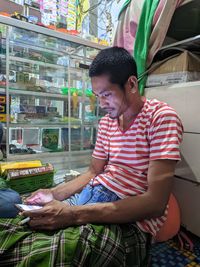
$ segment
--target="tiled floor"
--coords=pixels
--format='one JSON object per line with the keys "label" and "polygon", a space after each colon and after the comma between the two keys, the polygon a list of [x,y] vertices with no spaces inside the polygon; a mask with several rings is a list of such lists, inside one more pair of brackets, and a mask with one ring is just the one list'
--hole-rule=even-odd
{"label": "tiled floor", "polygon": [[166,242],[155,244],[153,245],[151,253],[152,257],[151,258],[151,267],[200,267],[200,238],[195,237],[191,237],[194,244],[193,252],[185,249],[180,249],[180,247],[176,241],[172,240]]}

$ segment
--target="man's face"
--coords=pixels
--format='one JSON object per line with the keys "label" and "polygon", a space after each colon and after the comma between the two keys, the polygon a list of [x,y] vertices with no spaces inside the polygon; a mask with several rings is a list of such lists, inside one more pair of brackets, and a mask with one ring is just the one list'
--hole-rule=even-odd
{"label": "man's face", "polygon": [[109,81],[109,77],[106,75],[102,75],[100,76],[96,76],[91,78],[91,80],[93,92],[98,98],[99,99],[100,107],[106,111],[109,114],[110,118],[117,118],[126,110],[127,106],[126,99],[124,93],[117,84],[114,84]]}

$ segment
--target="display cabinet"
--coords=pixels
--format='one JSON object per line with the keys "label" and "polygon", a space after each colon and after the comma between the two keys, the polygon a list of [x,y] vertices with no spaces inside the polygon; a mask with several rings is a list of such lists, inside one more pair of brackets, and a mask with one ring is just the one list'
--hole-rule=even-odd
{"label": "display cabinet", "polygon": [[90,81],[88,74],[88,68],[92,60],[99,50],[104,48],[104,47],[86,40],[73,36],[68,35],[13,19],[0,16],[0,120],[3,125],[4,130],[4,134],[1,146],[5,160],[20,160],[37,158],[43,161],[53,163],[57,169],[69,169],[87,165],[89,160],[89,156],[94,146],[96,133],[97,124],[99,116],[99,108],[95,97],[92,93]]}

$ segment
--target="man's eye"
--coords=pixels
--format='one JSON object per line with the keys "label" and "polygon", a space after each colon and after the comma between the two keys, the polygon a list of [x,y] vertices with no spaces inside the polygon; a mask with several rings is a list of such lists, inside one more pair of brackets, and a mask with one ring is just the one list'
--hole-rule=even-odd
{"label": "man's eye", "polygon": [[111,95],[111,93],[105,93],[101,96],[107,97]]}

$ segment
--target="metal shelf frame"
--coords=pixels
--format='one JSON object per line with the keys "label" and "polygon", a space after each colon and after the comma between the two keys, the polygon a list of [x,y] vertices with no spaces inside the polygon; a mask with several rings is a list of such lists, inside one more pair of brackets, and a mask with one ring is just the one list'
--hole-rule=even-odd
{"label": "metal shelf frame", "polygon": [[23,29],[30,31],[36,32],[37,33],[46,35],[60,39],[74,43],[86,46],[93,48],[100,49],[100,50],[107,47],[106,46],[100,45],[98,44],[82,38],[68,34],[66,34],[39,26],[29,23],[18,20],[12,18],[6,17],[0,15],[0,23],[15,27]]}
{"label": "metal shelf frame", "polygon": [[[58,32],[52,30],[28,23],[11,18],[0,16],[0,24],[4,24],[6,27],[6,38],[3,37],[6,54],[1,54],[0,57],[5,63],[6,71],[6,82],[5,86],[0,86],[0,93],[6,93],[6,103],[7,107],[10,107],[10,96],[25,97],[35,97],[35,99],[46,99],[58,101],[62,101],[63,103],[60,107],[64,108],[64,101],[67,106],[69,119],[66,123],[57,121],[53,122],[44,120],[44,122],[34,121],[34,120],[27,122],[10,122],[10,108],[7,108],[6,119],[6,123],[3,123],[4,127],[6,130],[6,150],[7,160],[24,160],[37,158],[38,159],[45,160],[49,159],[50,163],[56,163],[59,169],[70,169],[75,166],[80,167],[84,166],[86,160],[88,166],[88,160],[91,153],[91,149],[87,149],[83,142],[85,129],[87,129],[89,135],[93,135],[98,123],[98,114],[99,110],[97,102],[96,112],[95,114],[97,119],[90,122],[85,121],[85,102],[86,100],[85,91],[87,87],[87,70],[77,67],[76,64],[78,62],[88,65],[91,60],[87,53],[88,49],[94,49],[93,54],[106,47],[75,36]],[[72,99],[70,90],[68,90],[68,95],[63,95],[60,93],[52,93],[26,90],[25,85],[22,84],[20,89],[20,83],[13,83],[9,81],[10,69],[10,65],[16,62],[39,66],[35,71],[40,71],[40,67],[43,69],[50,69],[66,74],[63,76],[56,76],[65,79],[65,86],[68,88],[74,87],[71,81],[81,81],[83,89],[82,90],[82,96],[78,98],[79,104],[81,101],[81,114],[80,123],[71,121],[71,103]],[[59,129],[59,136],[61,136],[61,128],[67,128],[68,149],[67,151],[53,152],[45,152],[33,154],[11,154],[9,149],[10,131],[16,129],[39,129],[41,137],[41,129]],[[15,41],[11,36],[16,27],[29,32],[34,32],[38,34],[56,38],[69,43],[69,50],[63,51],[58,49],[35,46],[17,39]],[[63,56],[68,58],[70,63],[66,66],[25,58],[13,55],[14,48],[17,47],[16,51],[22,51],[29,52],[35,51],[40,54],[45,53],[53,53],[59,57]],[[80,129],[80,149],[75,152],[72,148],[73,129]],[[35,69],[30,68],[25,72],[34,74]],[[75,68],[69,64],[75,60]],[[80,55],[80,49],[82,49],[83,56]],[[70,46],[71,42],[73,47]]]}

